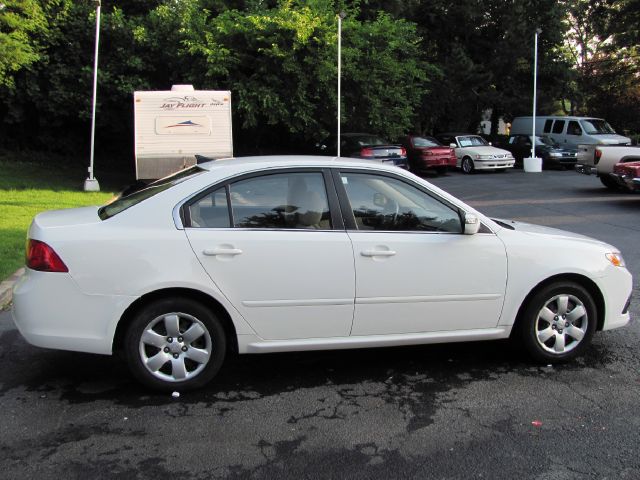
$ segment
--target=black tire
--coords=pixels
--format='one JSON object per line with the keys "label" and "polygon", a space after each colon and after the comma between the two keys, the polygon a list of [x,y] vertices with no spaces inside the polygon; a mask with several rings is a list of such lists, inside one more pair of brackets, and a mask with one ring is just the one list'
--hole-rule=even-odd
{"label": "black tire", "polygon": [[[596,306],[592,297],[586,289],[580,285],[572,282],[558,282],[543,287],[532,296],[523,310],[514,331],[516,338],[534,361],[545,363],[563,363],[569,361],[582,354],[588,346],[595,331],[598,320]],[[560,305],[565,297],[567,300],[564,308]],[[573,337],[577,336],[582,336],[579,340]],[[544,342],[547,335],[552,335]],[[546,307],[549,312],[542,311]],[[563,336],[563,340],[558,339]]]}
{"label": "black tire", "polygon": [[474,172],[475,170],[474,164],[472,159],[469,157],[464,157],[462,160],[461,164],[461,168],[462,172],[466,174],[470,174]]}
{"label": "black tire", "polygon": [[[201,387],[213,379],[221,367],[226,354],[226,336],[223,326],[214,313],[197,301],[187,298],[176,297],[156,301],[145,306],[137,313],[128,327],[125,338],[124,347],[127,362],[134,377],[144,385],[153,389],[163,391],[185,391]],[[159,367],[154,374],[147,365],[157,355]],[[178,336],[174,338],[170,329],[178,332]],[[145,333],[149,336],[149,341],[142,341]],[[198,335],[190,340],[186,337]]]}
{"label": "black tire", "polygon": [[599,177],[602,184],[606,187],[611,190],[618,191],[622,190],[622,189],[619,184],[608,176],[604,175]]}

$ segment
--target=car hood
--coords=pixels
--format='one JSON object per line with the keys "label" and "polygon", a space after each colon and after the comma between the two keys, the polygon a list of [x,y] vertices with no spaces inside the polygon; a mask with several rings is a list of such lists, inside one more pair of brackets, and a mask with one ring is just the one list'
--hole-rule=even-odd
{"label": "car hood", "polygon": [[617,251],[616,248],[601,241],[587,236],[559,229],[506,219],[491,219],[502,227],[511,230],[521,233],[532,235],[553,237],[559,239],[569,239],[595,245],[605,246],[613,251]]}
{"label": "car hood", "polygon": [[630,138],[626,137],[616,134],[593,134],[600,144],[614,145],[619,144],[630,144],[631,141]]}
{"label": "car hood", "polygon": [[461,147],[462,149],[466,153],[482,155],[507,155],[511,156],[511,152],[506,150],[487,145],[488,146],[479,146]]}

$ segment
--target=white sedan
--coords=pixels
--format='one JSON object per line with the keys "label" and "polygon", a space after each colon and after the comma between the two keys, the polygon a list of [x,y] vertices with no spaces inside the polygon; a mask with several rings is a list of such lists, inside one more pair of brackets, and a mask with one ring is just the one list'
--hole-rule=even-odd
{"label": "white sedan", "polygon": [[490,170],[503,171],[509,168],[513,168],[515,163],[515,159],[510,151],[494,147],[479,135],[463,135],[443,134],[437,137],[442,142],[454,148],[457,164],[457,168],[461,168],[463,172],[468,174],[472,173],[476,170]]}
{"label": "white sedan", "polygon": [[299,156],[228,159],[209,162],[184,170],[104,206],[45,212],[35,217],[28,233],[27,271],[14,289],[13,319],[24,338],[36,346],[103,354],[124,352],[135,378],[155,389],[183,389],[200,387],[215,376],[228,352],[253,353],[388,346],[516,338],[536,361],[561,363],[582,353],[595,332],[627,325],[632,279],[617,248],[587,237],[537,226],[489,219],[454,197],[418,177],[397,168],[358,160]]}

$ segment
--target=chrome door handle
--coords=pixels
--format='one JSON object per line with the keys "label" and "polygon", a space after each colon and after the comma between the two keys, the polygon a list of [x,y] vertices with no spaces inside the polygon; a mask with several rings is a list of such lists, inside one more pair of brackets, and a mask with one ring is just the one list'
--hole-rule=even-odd
{"label": "chrome door handle", "polygon": [[208,256],[227,255],[235,256],[243,253],[242,249],[230,248],[216,248],[212,249],[207,249],[203,250],[203,254]]}
{"label": "chrome door handle", "polygon": [[396,251],[386,250],[366,250],[361,252],[361,255],[366,257],[370,257],[381,256],[387,257],[396,255]]}

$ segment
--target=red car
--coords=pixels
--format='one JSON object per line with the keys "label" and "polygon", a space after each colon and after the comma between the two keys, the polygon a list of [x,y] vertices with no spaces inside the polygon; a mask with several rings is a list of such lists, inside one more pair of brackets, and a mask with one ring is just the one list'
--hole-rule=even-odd
{"label": "red car", "polygon": [[632,190],[640,190],[640,161],[634,161],[636,162],[618,163],[614,167],[612,176],[617,180],[620,185]]}
{"label": "red car", "polygon": [[448,146],[444,146],[433,137],[425,136],[410,135],[400,139],[400,143],[406,148],[409,165],[409,170],[415,173],[421,173],[425,171],[431,171],[435,170],[438,174],[444,174],[450,169],[455,169],[456,165],[456,157],[453,149]]}

